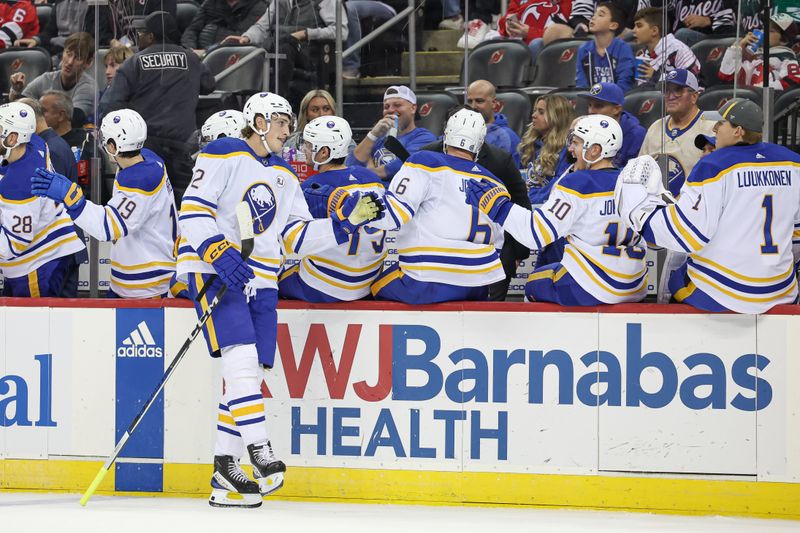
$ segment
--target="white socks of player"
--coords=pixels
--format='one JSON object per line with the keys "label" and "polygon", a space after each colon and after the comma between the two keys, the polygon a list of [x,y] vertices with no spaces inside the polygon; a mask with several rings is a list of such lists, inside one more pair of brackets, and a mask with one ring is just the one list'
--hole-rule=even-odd
{"label": "white socks of player", "polygon": [[212,493],[209,499],[209,505],[216,507],[232,507],[255,508],[261,506],[262,500],[258,484],[252,481],[240,467],[238,459],[231,456],[214,456],[214,471],[211,481]]}
{"label": "white socks of player", "polygon": [[259,486],[262,495],[266,496],[274,492],[282,487],[286,468],[284,463],[276,458],[269,441],[260,443],[250,444],[247,447],[253,469],[254,476]]}

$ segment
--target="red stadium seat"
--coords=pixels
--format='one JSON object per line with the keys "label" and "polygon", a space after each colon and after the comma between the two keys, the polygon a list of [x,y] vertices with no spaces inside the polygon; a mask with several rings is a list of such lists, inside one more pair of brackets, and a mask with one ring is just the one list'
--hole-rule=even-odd
{"label": "red stadium seat", "polygon": [[700,77],[700,85],[704,87],[710,87],[726,83],[719,78],[718,74],[721,62],[726,49],[732,45],[735,41],[735,37],[726,37],[724,38],[707,38],[695,44],[691,49],[699,61],[701,66]]}
{"label": "red stadium seat", "polygon": [[576,87],[576,67],[578,50],[587,39],[564,39],[555,41],[544,47],[539,54],[536,63],[530,88],[553,89],[557,88]]}
{"label": "red stadium seat", "polygon": [[649,128],[649,126],[662,117],[663,109],[663,97],[662,93],[656,90],[634,90],[625,95],[624,110],[630,113],[636,117],[644,128]]}
{"label": "red stadium seat", "polygon": [[530,121],[532,106],[528,95],[521,91],[511,91],[509,92],[501,92],[496,94],[497,104],[495,107],[495,113],[503,113],[508,120],[510,128],[514,130],[517,134],[521,136],[525,127]]}
{"label": "red stadium seat", "polygon": [[[530,51],[523,42],[511,40],[490,40],[480,44],[469,54],[469,81],[473,81],[483,79],[492,82],[496,87],[517,88],[522,86],[531,61]],[[464,84],[462,67],[462,85]]]}
{"label": "red stadium seat", "polygon": [[725,103],[735,97],[748,99],[762,107],[763,102],[762,91],[761,87],[740,87],[736,90],[734,96],[734,89],[732,85],[726,85],[722,86],[716,86],[709,89],[700,95],[697,101],[698,107],[705,111],[716,110]]}

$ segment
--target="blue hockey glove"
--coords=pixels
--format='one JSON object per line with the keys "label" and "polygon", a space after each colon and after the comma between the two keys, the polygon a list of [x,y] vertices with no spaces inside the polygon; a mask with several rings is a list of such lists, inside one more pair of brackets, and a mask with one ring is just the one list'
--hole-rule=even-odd
{"label": "blue hockey glove", "polygon": [[477,208],[484,213],[492,220],[497,223],[502,225],[505,221],[510,211],[513,204],[510,199],[510,195],[505,188],[485,179],[479,180],[468,180],[467,187],[466,202]]}
{"label": "blue hockey glove", "polygon": [[[334,187],[324,184],[314,183],[309,187],[303,187],[303,193],[309,208],[311,214],[314,218],[321,219],[328,218],[330,214],[328,205],[331,195],[334,191]],[[345,191],[343,188],[339,190]]]}
{"label": "blue hockey glove", "polygon": [[220,278],[229,288],[243,292],[247,282],[255,277],[253,270],[242,258],[232,244],[221,235],[217,235],[204,241],[197,251],[202,259],[213,266]]}
{"label": "blue hockey glove", "polygon": [[38,168],[31,180],[31,193],[35,195],[49,198],[65,205],[68,213],[73,219],[79,216],[86,204],[86,200],[79,185],[70,181],[68,178],[58,173],[50,171],[44,168]]}

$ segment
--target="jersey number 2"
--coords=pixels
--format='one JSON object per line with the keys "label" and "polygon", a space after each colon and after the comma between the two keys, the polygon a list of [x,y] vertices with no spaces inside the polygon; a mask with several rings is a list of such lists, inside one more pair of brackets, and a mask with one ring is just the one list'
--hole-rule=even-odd
{"label": "jersey number 2", "polygon": [[764,238],[764,243],[760,248],[762,254],[778,254],[778,247],[774,244],[772,235],[773,207],[773,194],[766,194],[762,202],[762,207],[765,211],[765,218],[763,230]]}

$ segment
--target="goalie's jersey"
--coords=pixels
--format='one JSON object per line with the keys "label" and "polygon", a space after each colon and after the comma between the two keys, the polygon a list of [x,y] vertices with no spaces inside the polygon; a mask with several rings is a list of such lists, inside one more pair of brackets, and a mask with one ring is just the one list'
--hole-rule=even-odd
{"label": "goalie's jersey", "polygon": [[676,203],[656,211],[645,224],[642,234],[649,243],[690,254],[687,264],[688,283],[685,288],[676,292],[673,296],[680,301],[688,297],[697,287],[727,309],[743,313],[763,313],[776,304],[793,302],[798,297],[792,245],[800,242],[800,156],[786,148],[767,143],[758,144],[722,148],[702,158],[688,178]]}
{"label": "goalie's jersey", "polygon": [[145,160],[118,172],[113,186],[112,197],[105,206],[87,202],[79,216],[75,218],[75,223],[96,239],[113,242],[111,250],[111,291],[124,298],[144,298],[160,296],[168,292],[170,280],[175,271],[174,247],[177,236],[177,215],[172,188],[163,160],[150,150],[144,149],[140,152]]}
{"label": "goalie's jersey", "polygon": [[179,218],[180,234],[178,265],[178,278],[186,282],[190,273],[215,273],[214,267],[203,261],[195,251],[206,239],[221,234],[235,246],[240,247],[241,239],[235,211],[238,204],[245,202],[250,208],[255,236],[254,248],[247,261],[257,277],[249,284],[254,288],[277,288],[277,275],[282,263],[282,244],[287,252],[303,255],[316,253],[346,240],[346,233],[334,231],[331,219],[313,221],[296,176],[282,165],[269,165],[268,158],[259,157],[244,140],[230,138],[223,138],[211,142],[199,154],[194,169],[193,178],[182,200]]}
{"label": "goalie's jersey", "polygon": [[442,153],[422,151],[411,155],[394,177],[385,196],[386,212],[383,218],[369,224],[378,229],[400,229],[397,238],[400,271],[416,280],[470,287],[485,286],[506,278],[497,251],[503,245],[503,229],[477,209],[466,203],[466,181],[474,179],[488,179],[503,187],[500,181],[479,164]]}
{"label": "goalie's jersey", "polygon": [[[350,301],[362,298],[369,294],[371,284],[381,271],[386,252],[384,244],[386,232],[363,226],[344,243],[314,255],[307,255],[301,259],[298,272],[301,279],[312,288],[343,301]],[[365,167],[351,167],[346,169],[329,171],[314,175],[303,182],[302,189],[310,188],[315,184],[322,184],[353,192],[374,192],[382,196],[385,189],[379,177]]]}
{"label": "goalie's jersey", "polygon": [[[575,171],[562,178],[553,188],[547,201],[532,212],[518,206],[513,206],[504,224],[504,229],[521,242],[534,249],[540,250],[562,237],[567,239],[561,263],[583,289],[604,303],[636,302],[645,297],[647,272],[644,247],[631,246],[633,235],[616,213],[614,192],[619,170],[613,169]],[[535,272],[528,278],[531,282],[539,274]]]}
{"label": "goalie's jersey", "polygon": [[52,200],[31,194],[31,180],[38,168],[52,169],[49,158],[49,152],[44,140],[34,134],[25,147],[25,154],[15,162],[0,167],[0,242],[0,267],[5,277],[16,278],[28,275],[49,261],[79,252],[85,248],[75,231],[73,223],[62,206]]}

